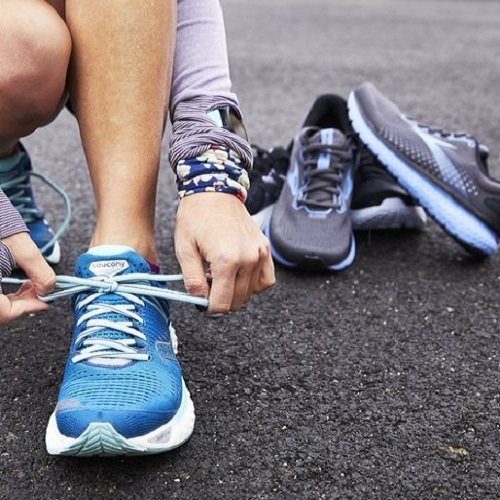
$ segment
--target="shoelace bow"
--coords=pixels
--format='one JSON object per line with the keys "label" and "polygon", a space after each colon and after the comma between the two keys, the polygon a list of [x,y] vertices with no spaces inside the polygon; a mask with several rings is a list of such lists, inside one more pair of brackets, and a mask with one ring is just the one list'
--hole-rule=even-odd
{"label": "shoelace bow", "polygon": [[9,191],[8,197],[14,207],[18,210],[26,224],[36,221],[39,211],[32,206],[32,198],[25,193],[30,189],[29,181],[29,177],[34,177],[38,178],[60,195],[64,203],[65,213],[62,223],[54,235],[40,250],[43,253],[55,243],[60,238],[67,228],[69,224],[71,216],[71,204],[67,193],[60,187],[43,174],[38,173],[32,172],[24,172],[13,178],[8,180],[0,181],[0,188],[5,192]]}
{"label": "shoelace bow", "polygon": [[[141,351],[140,342],[146,340],[146,335],[138,328],[144,321],[137,312],[137,307],[144,306],[146,301],[157,309],[160,314],[165,314],[156,299],[160,299],[184,302],[207,308],[209,299],[193,296],[187,293],[148,285],[151,281],[162,284],[183,280],[182,275],[153,275],[145,273],[131,273],[123,276],[107,277],[80,278],[69,276],[58,276],[55,287],[60,290],[39,298],[45,302],[51,302],[57,299],[85,292],[93,292],[76,303],[76,311],[83,311],[77,322],[77,327],[85,323],[85,328],[80,332],[76,341],[78,352],[71,360],[75,362],[92,359],[148,360],[148,354]],[[107,303],[100,300],[105,294],[114,294],[123,298],[123,303]],[[21,284],[27,280],[12,278],[4,278],[3,283]],[[108,333],[99,338],[98,333],[113,331],[116,337],[112,339]],[[112,321],[107,317],[111,314],[119,318]]]}
{"label": "shoelace bow", "polygon": [[[302,196],[299,201],[303,205],[312,209],[338,209],[341,205],[342,183],[347,172],[352,162],[352,154],[348,149],[343,150],[331,145],[317,143],[306,146],[303,151],[304,160],[301,162],[304,170],[305,180]],[[322,153],[330,154],[330,167],[322,169],[317,168],[318,156]]]}

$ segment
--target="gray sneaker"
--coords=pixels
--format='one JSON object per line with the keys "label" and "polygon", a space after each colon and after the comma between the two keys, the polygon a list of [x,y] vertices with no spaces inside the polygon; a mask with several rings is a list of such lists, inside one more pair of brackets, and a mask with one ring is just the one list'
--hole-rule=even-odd
{"label": "gray sneaker", "polygon": [[355,242],[349,210],[352,196],[356,154],[356,148],[353,138],[347,138],[339,129],[331,128],[306,127],[302,129],[294,140],[289,167],[284,185],[273,212],[266,232],[270,240],[273,257],[279,263],[287,267],[311,270],[340,270],[346,268],[353,262],[355,254]]}
{"label": "gray sneaker", "polygon": [[349,114],[354,128],[362,140],[399,182],[441,226],[446,232],[454,238],[472,254],[486,256],[494,254],[497,249],[497,240],[500,233],[500,183],[489,175],[487,167],[488,150],[472,137],[465,134],[446,133],[421,124],[407,117],[388,99],[370,83],[365,83],[350,94],[349,101]]}

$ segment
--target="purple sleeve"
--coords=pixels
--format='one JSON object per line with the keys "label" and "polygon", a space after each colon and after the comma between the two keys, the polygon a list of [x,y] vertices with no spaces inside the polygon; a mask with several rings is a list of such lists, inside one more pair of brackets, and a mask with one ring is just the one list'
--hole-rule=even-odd
{"label": "purple sleeve", "polygon": [[14,207],[4,192],[0,188],[0,240],[17,233],[22,232],[27,232],[28,230],[20,214]]}
{"label": "purple sleeve", "polygon": [[15,260],[10,250],[1,240],[19,232],[26,232],[28,230],[20,214],[14,207],[4,192],[0,188],[0,283],[3,276],[4,277],[10,275],[15,265]]}

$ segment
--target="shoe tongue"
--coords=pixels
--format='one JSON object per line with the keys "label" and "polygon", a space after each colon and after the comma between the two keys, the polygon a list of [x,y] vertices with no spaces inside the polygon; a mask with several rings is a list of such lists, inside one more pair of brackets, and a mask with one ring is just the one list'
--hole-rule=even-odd
{"label": "shoe tongue", "polygon": [[346,138],[344,134],[340,130],[333,128],[318,129],[311,137],[309,142],[312,144],[318,144],[329,145],[335,147],[341,147],[344,145]]}
{"label": "shoe tongue", "polygon": [[[91,248],[88,252],[83,254],[77,259],[75,275],[82,278],[91,278],[97,276],[115,276],[133,273],[147,273],[151,272],[150,264],[130,247],[105,245]],[[85,362],[93,365],[118,368],[130,365],[133,361],[127,358],[111,357],[102,356],[91,359]],[[88,336],[89,339],[107,339],[116,340],[128,338],[126,334],[111,328],[110,329],[102,328],[98,332]],[[119,294],[110,293],[100,298],[101,304],[122,304],[124,300]],[[110,311],[105,319],[112,322],[130,321],[119,313]]]}
{"label": "shoe tongue", "polygon": [[151,268],[146,260],[131,248],[122,246],[108,246],[94,247],[79,257],[76,263],[75,275],[82,278],[89,278],[97,276],[115,276],[133,273],[147,273],[151,272]]}

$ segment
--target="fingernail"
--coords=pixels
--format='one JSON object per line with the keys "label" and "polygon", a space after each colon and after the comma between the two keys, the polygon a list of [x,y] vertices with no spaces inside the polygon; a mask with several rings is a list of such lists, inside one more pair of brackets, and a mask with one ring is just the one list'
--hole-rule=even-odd
{"label": "fingernail", "polygon": [[206,315],[209,319],[215,319],[215,320],[225,316],[230,313],[210,313]]}

